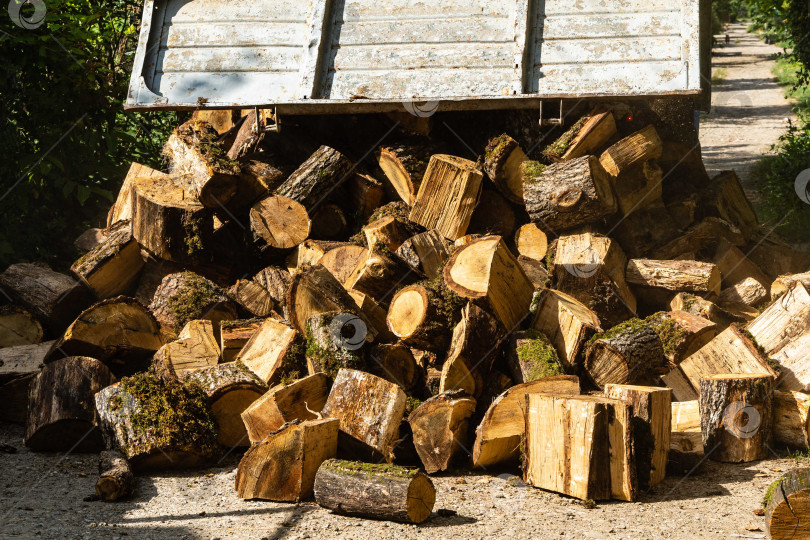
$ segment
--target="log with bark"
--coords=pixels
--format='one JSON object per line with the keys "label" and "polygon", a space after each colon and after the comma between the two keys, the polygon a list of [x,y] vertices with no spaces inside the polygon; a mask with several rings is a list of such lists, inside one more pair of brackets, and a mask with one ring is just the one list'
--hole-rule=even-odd
{"label": "log with bark", "polygon": [[805,450],[810,449],[810,396],[802,392],[774,390],[773,399],[773,438],[774,442],[790,447]]}
{"label": "log with bark", "polygon": [[404,343],[377,344],[367,352],[367,365],[369,372],[382,378],[399,385],[406,391],[411,391],[424,381],[425,376],[424,371],[417,363],[410,349]]}
{"label": "log with bark", "polygon": [[21,307],[13,305],[0,306],[0,349],[9,347],[38,344],[42,341],[44,333],[42,325],[36,317],[29,311]]}
{"label": "log with bark", "polygon": [[632,259],[628,261],[626,272],[626,279],[629,284],[647,287],[665,289],[671,291],[682,291],[719,294],[721,289],[721,272],[715,264],[696,261],[682,260],[671,260]]}
{"label": "log with bark", "polygon": [[403,287],[395,294],[390,303],[386,318],[388,328],[398,338],[409,347],[440,353],[446,351],[450,341],[449,328],[459,320],[460,312],[465,300],[446,288],[441,279]]}
{"label": "log with bark", "polygon": [[293,172],[277,190],[276,194],[293,200],[303,205],[307,212],[312,212],[317,206],[326,201],[336,188],[340,186],[349,176],[354,167],[353,163],[345,156],[338,151],[327,146],[321,146],[297,169]]}
{"label": "log with bark", "polygon": [[311,237],[324,240],[336,240],[345,237],[349,226],[349,219],[339,205],[331,203],[326,203],[318,206],[312,214]]}
{"label": "log with bark", "polygon": [[539,331],[538,330],[519,331],[511,333],[507,340],[506,350],[507,362],[512,378],[517,385],[548,377],[563,374],[565,370],[562,365],[555,349],[547,337]]}
{"label": "log with bark", "polygon": [[277,306],[269,292],[263,287],[254,281],[249,279],[239,279],[228,291],[229,297],[235,301],[240,306],[252,316],[262,318],[270,316]]}
{"label": "log with bark", "polygon": [[768,455],[772,437],[772,422],[774,377],[768,372],[756,374],[731,374],[709,375],[702,377],[700,381],[700,400],[701,426],[704,447],[709,453],[711,460],[740,463],[764,459]]}
{"label": "log with bark", "polygon": [[400,287],[414,283],[421,277],[416,272],[394,253],[378,245],[367,252],[365,259],[360,260],[355,268],[344,283],[346,289],[353,289],[368,295],[382,305],[387,306],[392,297]]}
{"label": "log with bark", "polygon": [[740,304],[751,307],[759,306],[769,298],[769,292],[761,283],[752,277],[748,277],[737,283],[721,290],[717,299],[718,304],[726,309]]}
{"label": "log with bark", "polygon": [[366,222],[371,216],[374,211],[381,205],[384,195],[384,191],[383,184],[375,178],[367,174],[359,173],[354,173],[346,182],[346,194],[348,206],[356,211],[358,218],[361,222]]}
{"label": "log with bark", "polygon": [[365,247],[350,244],[334,247],[326,251],[323,256],[317,262],[331,272],[340,283],[345,283],[348,279],[361,260],[365,260],[368,255],[368,251]]}
{"label": "log with bark", "polygon": [[515,243],[517,251],[520,255],[538,261],[544,261],[548,250],[548,239],[546,233],[534,223],[529,223],[520,227],[515,234]]}
{"label": "log with bark", "polygon": [[714,338],[717,334],[719,329],[717,324],[702,317],[683,311],[657,312],[644,320],[652,326],[662,340],[665,355],[668,361],[675,365],[679,364],[683,359],[688,357]]}
{"label": "log with bark", "polygon": [[141,248],[132,236],[129,221],[123,221],[116,224],[110,231],[106,240],[76,261],[71,267],[73,274],[93,292],[96,298],[104,299],[128,292],[132,287],[145,263],[141,255]]}
{"label": "log with bark", "polygon": [[[629,257],[638,258],[647,256],[655,250],[677,239],[682,234],[682,230],[676,223],[669,211],[662,202],[656,201],[643,208],[638,209],[628,216],[622,217],[614,224],[611,236],[617,240]],[[685,252],[681,251],[676,256]]]}
{"label": "log with bark", "polygon": [[261,441],[251,446],[241,459],[237,471],[235,485],[237,495],[243,499],[260,499],[278,501],[296,502],[312,497],[317,470],[324,461],[335,457],[338,443],[338,421],[334,419],[315,419],[301,422],[294,421],[269,434]]}
{"label": "log with bark", "polygon": [[500,192],[510,201],[519,204],[523,203],[523,177],[521,167],[524,162],[528,161],[528,158],[514,139],[508,135],[503,134],[489,141],[484,154],[484,170]]}
{"label": "log with bark", "polygon": [[284,322],[268,317],[253,334],[237,355],[235,360],[244,365],[269,386],[275,386],[284,378],[296,379],[302,376],[306,368],[304,351],[305,347],[304,340],[301,334]]}
{"label": "log with bark", "polygon": [[251,110],[242,118],[241,123],[237,129],[232,143],[227,151],[227,158],[233,160],[237,160],[244,157],[254,151],[265,137],[265,118],[261,111],[255,109]]}
{"label": "log with bark", "polygon": [[544,155],[554,161],[565,161],[588,155],[598,155],[598,151],[602,149],[613,138],[617,131],[615,117],[611,111],[601,112],[595,109],[579,121],[565,134],[557,141],[544,150]]}
{"label": "log with bark", "polygon": [[132,162],[120,189],[116,200],[109,210],[107,217],[106,227],[109,228],[120,221],[131,220],[133,216],[132,203],[132,195],[134,180],[137,178],[156,176],[161,176],[165,178],[167,175],[150,167],[134,162]]}
{"label": "log with bark", "polygon": [[701,430],[701,419],[698,399],[689,401],[671,402],[672,412],[671,416],[672,426],[667,467],[667,474],[686,475],[696,472],[705,460],[705,456]]}
{"label": "log with bark", "polygon": [[390,251],[396,251],[408,238],[408,231],[404,225],[396,218],[392,216],[387,216],[374,221],[363,227],[362,232],[366,240],[366,244],[370,249],[374,249],[378,244],[383,246]]}
{"label": "log with bark", "polygon": [[405,240],[395,252],[403,260],[415,271],[424,275],[429,279],[433,279],[440,275],[442,269],[452,253],[453,249],[450,242],[435,230],[430,230],[411,237]]}
{"label": "log with bark", "polygon": [[360,311],[371,326],[374,333],[376,333],[375,340],[377,342],[386,343],[396,341],[396,337],[392,334],[387,325],[386,319],[387,313],[372,297],[362,292],[350,289],[348,292],[355,302]]}
{"label": "log with bark", "polygon": [[725,239],[730,245],[741,246],[745,244],[745,240],[739,229],[720,218],[708,217],[690,227],[680,236],[650,251],[649,256],[655,259],[675,259],[685,254],[704,254],[708,257],[715,252],[720,242]]}
{"label": "log with bark", "polygon": [[219,363],[221,352],[215,336],[212,322],[208,320],[194,320],[188,322],[178,336],[176,340],[165,344],[156,352],[152,362],[152,367],[154,371],[162,376],[175,377],[181,377],[191,372],[215,366]]}
{"label": "log with bark", "polygon": [[721,272],[722,276],[722,287],[729,287],[742,281],[747,278],[752,278],[759,282],[765,289],[771,289],[772,280],[768,277],[759,266],[749,259],[741,250],[724,239],[720,239],[713,261]]}
{"label": "log with bark", "polygon": [[424,401],[407,418],[412,430],[414,445],[425,470],[429,474],[448,470],[466,456],[469,430],[469,421],[476,408],[476,401],[462,391],[443,393]]}
{"label": "log with bark", "polygon": [[662,156],[663,144],[654,126],[650,125],[626,137],[613,145],[602,153],[599,160],[606,171],[613,176],[618,176],[632,167]]}
{"label": "log with bark", "polygon": [[284,254],[308,238],[311,228],[311,221],[305,207],[296,201],[279,195],[274,195],[266,198],[254,204],[250,211],[250,226],[255,243],[262,254],[268,257],[277,257]]}
{"label": "log with bark", "polygon": [[595,313],[573,297],[553,289],[542,289],[535,300],[537,307],[534,318],[531,324],[532,328],[546,335],[557,350],[558,356],[565,370],[571,370],[580,366],[584,355],[586,342],[594,334],[601,331],[600,322]]}
{"label": "log with bark", "polygon": [[409,206],[413,206],[418,192],[432,155],[438,153],[438,148],[426,138],[413,138],[380,147],[375,153],[376,160],[397,195]]}
{"label": "log with bark", "polygon": [[522,255],[518,255],[517,261],[537,291],[544,289],[549,284],[549,274],[544,264],[534,259],[531,259]]}
{"label": "log with bark", "polygon": [[31,383],[24,444],[33,451],[63,451],[94,452],[103,449],[104,445],[101,432],[98,428],[99,417],[93,405],[92,396],[115,381],[115,377],[105,365],[95,359],[81,356],[71,356],[46,365]]}
{"label": "log with bark", "polygon": [[769,537],[774,540],[797,540],[808,537],[810,533],[810,523],[807,519],[808,507],[810,503],[810,468],[800,468],[787,473],[770,485],[764,496],[763,503]]}
{"label": "log with bark", "polygon": [[651,373],[664,365],[665,360],[663,344],[658,334],[650,324],[638,319],[631,319],[591,338],[585,360],[584,367],[592,381],[601,388],[608,384],[638,384],[650,379]]}
{"label": "log with bark", "polygon": [[95,487],[96,493],[100,500],[110,502],[128,498],[134,493],[135,485],[135,476],[126,458],[120,451],[114,450],[106,450],[101,452],[99,459],[99,477],[96,482]]}
{"label": "log with bark", "polygon": [[806,289],[810,287],[810,272],[807,273],[782,275],[778,276],[773,282],[770,288],[771,299],[776,300],[793,288],[796,283],[801,283]]}
{"label": "log with bark", "polygon": [[221,358],[223,362],[231,362],[235,360],[237,356],[244,346],[259,329],[263,321],[260,319],[239,319],[241,320],[223,321],[220,322],[220,338],[219,345]]}
{"label": "log with bark", "polygon": [[6,383],[16,378],[38,373],[42,367],[45,359],[55,342],[55,341],[42,342],[44,343],[0,348],[0,384]]}
{"label": "log with bark", "polygon": [[365,339],[367,334],[365,323],[354,315],[333,311],[320,313],[312,316],[307,322],[306,331],[306,360],[307,370],[310,375],[321,372],[326,374],[330,380],[334,379],[342,368],[347,368],[357,370],[367,370],[366,363]]}

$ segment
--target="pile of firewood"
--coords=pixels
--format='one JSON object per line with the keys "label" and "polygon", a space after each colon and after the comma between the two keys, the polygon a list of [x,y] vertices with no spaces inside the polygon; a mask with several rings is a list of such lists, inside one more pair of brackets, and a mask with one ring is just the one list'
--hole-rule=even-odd
{"label": "pile of firewood", "polygon": [[0,287],[11,302],[0,310],[0,419],[26,424],[25,444],[34,451],[101,451],[98,496],[109,501],[132,493],[135,472],[207,466],[232,447],[244,447],[234,486],[240,498],[294,501],[310,498],[338,512],[419,523],[429,517],[436,496],[429,474],[467,468],[521,467],[527,484],[583,499],[635,500],[639,491],[710,459],[741,462],[764,458],[771,443],[810,448],[810,293],[810,256],[795,251],[760,226],[734,172],[707,176],[689,114],[662,102],[573,110],[571,128],[544,132],[524,114],[484,113],[429,119],[394,115],[277,119],[264,110],[199,112],[173,132],[165,147],[168,174],[134,162],[103,228],[87,232],[77,242],[90,250],[72,265],[72,277],[38,264],[14,264],[0,275]]}

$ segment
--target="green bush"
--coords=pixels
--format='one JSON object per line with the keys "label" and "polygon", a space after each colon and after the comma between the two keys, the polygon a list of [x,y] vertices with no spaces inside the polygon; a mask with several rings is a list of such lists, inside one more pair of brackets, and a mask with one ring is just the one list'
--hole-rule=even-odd
{"label": "green bush", "polygon": [[141,6],[141,0],[115,0],[101,3],[88,0],[48,0],[44,24],[34,29],[19,28],[5,12],[0,17],[0,136],[3,142],[0,177],[0,270],[11,263],[26,260],[42,260],[63,268],[71,263],[77,254],[71,243],[88,226],[103,226],[106,210],[114,199],[131,160],[160,168],[160,146],[178,121],[176,113],[125,114],[123,107],[136,42]]}

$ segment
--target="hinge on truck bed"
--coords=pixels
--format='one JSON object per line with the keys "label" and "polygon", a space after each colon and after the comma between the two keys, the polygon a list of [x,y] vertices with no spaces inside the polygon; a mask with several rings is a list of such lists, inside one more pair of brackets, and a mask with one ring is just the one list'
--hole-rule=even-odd
{"label": "hinge on truck bed", "polygon": [[[561,98],[559,101],[558,117],[549,117],[547,119],[544,115],[544,101],[540,99],[539,110],[539,122],[540,126],[563,126],[563,101]],[[548,112],[548,107],[546,109]]]}

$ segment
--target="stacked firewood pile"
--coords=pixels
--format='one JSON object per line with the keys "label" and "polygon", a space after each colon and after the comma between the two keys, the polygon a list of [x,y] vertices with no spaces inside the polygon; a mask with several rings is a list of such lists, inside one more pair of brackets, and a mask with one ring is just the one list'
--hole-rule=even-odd
{"label": "stacked firewood pile", "polygon": [[429,474],[462,468],[522,467],[526,483],[581,499],[630,500],[671,473],[689,472],[707,457],[732,463],[762,459],[772,443],[810,448],[810,355],[810,260],[761,228],[734,172],[708,177],[688,114],[664,103],[617,105],[574,111],[570,128],[541,133],[520,114],[465,114],[444,120],[388,116],[290,119],[271,132],[268,111],[194,113],[165,143],[168,174],[133,163],[103,230],[90,231],[79,240],[90,250],[71,266],[72,277],[38,264],[14,264],[0,275],[0,287],[11,302],[0,310],[0,391],[2,419],[26,424],[25,445],[36,451],[102,451],[98,495],[108,501],[132,493],[134,473],[205,466],[233,447],[245,448],[234,487],[241,498],[294,502],[314,496],[320,505],[345,513],[412,522],[428,519],[436,496]]}

